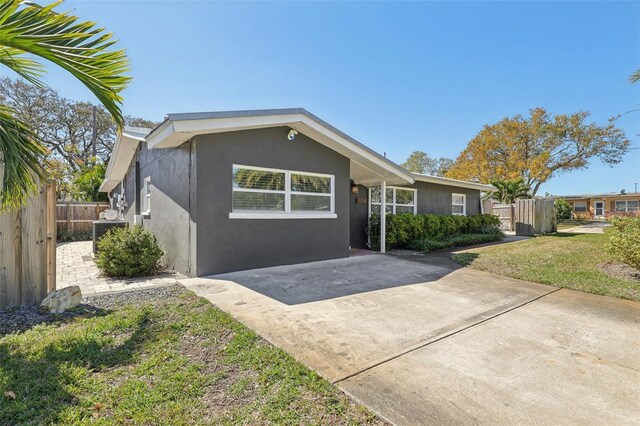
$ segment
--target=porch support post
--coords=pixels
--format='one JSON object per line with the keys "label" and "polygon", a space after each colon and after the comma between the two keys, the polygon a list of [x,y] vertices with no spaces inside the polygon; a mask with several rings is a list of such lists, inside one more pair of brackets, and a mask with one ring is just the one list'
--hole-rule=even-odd
{"label": "porch support post", "polygon": [[381,200],[380,223],[380,252],[385,254],[386,250],[386,181],[383,180],[381,183]]}

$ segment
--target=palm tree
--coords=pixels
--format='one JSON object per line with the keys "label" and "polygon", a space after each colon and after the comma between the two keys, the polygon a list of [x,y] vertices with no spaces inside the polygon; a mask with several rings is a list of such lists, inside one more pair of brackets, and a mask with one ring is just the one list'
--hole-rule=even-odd
{"label": "palm tree", "polygon": [[640,69],[637,69],[629,78],[630,82],[632,83],[636,83],[640,82]]}
{"label": "palm tree", "polygon": [[522,198],[530,198],[530,186],[526,185],[523,179],[519,179],[517,180],[495,180],[490,182],[496,189],[496,191],[488,195],[488,198],[492,198],[504,204],[511,204],[511,230],[515,230],[515,208],[514,204],[517,199]]}
{"label": "palm tree", "polygon": [[[1,0],[0,5],[0,64],[5,65],[30,82],[40,86],[44,85],[41,78],[45,70],[42,59],[64,68],[92,92],[113,117],[120,128],[124,124],[120,106],[123,100],[120,93],[130,81],[130,77],[123,75],[128,69],[128,61],[124,50],[109,50],[117,42],[104,29],[95,27],[95,23],[90,21],[83,22],[68,13],[60,13],[53,11],[62,1],[57,1],[47,6],[41,6],[20,0]],[[46,150],[29,127],[17,117],[13,110],[0,104],[0,166],[4,162],[0,200],[0,210],[21,205],[35,188],[37,179],[46,177],[44,169]]]}

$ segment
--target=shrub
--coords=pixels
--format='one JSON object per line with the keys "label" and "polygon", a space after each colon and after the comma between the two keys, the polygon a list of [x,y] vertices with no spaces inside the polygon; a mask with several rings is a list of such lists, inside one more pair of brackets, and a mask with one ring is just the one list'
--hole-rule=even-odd
{"label": "shrub", "polygon": [[131,228],[115,228],[108,231],[98,242],[98,252],[96,260],[96,264],[104,275],[115,277],[132,277],[150,275],[158,272],[161,267],[160,261],[164,253],[157,241],[155,236],[140,226],[137,225]]}
{"label": "shrub", "polygon": [[572,209],[570,204],[563,198],[559,198],[555,200],[554,204],[556,215],[556,219],[559,221],[563,220],[567,220],[571,218]]}
{"label": "shrub", "polygon": [[610,219],[611,229],[609,233],[610,237],[609,243],[606,246],[607,251],[615,258],[636,268],[640,269],[640,217],[615,217]]}
{"label": "shrub", "polygon": [[503,240],[503,235],[500,233],[478,233],[480,234],[473,233],[471,234],[461,234],[452,236],[444,240],[425,239],[412,241],[407,248],[420,251],[430,251],[439,250],[451,247],[460,246],[472,245]]}
{"label": "shrub", "polygon": [[[469,234],[500,234],[500,221],[498,217],[492,215],[484,214],[469,216],[423,214],[418,215],[404,214],[398,215],[388,214],[386,217],[387,221],[386,230],[386,241],[389,248],[406,248],[412,246],[414,242],[431,241],[423,244],[430,244],[435,248],[437,242],[449,240],[451,236]],[[380,217],[372,214],[369,224],[368,232],[371,242],[371,246],[374,250],[379,248]]]}
{"label": "shrub", "polygon": [[73,231],[73,232],[63,229],[57,229],[57,242],[61,242],[84,241],[88,241],[92,240],[92,232],[80,231]]}
{"label": "shrub", "polygon": [[583,220],[590,220],[591,218],[591,213],[587,212],[575,212],[573,213],[573,217],[574,219]]}

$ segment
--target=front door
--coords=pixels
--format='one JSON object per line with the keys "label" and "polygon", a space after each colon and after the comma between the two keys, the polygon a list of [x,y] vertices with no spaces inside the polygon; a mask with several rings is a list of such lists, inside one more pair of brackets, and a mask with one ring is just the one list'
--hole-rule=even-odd
{"label": "front door", "polygon": [[597,218],[601,218],[604,217],[604,201],[596,201],[595,204],[595,215],[593,215]]}

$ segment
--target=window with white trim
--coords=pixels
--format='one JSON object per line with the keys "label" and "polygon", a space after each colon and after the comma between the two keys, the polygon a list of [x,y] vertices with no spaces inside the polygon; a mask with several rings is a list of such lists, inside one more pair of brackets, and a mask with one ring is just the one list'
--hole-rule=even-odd
{"label": "window with white trim", "polygon": [[616,200],[615,203],[615,211],[618,212],[634,212],[639,210],[640,208],[640,204],[638,200]]}
{"label": "window with white trim", "polygon": [[242,218],[252,216],[262,218],[296,216],[304,217],[335,216],[334,199],[334,175],[237,165],[233,165],[232,186],[232,213],[230,217]]}
{"label": "window with white trim", "polygon": [[[417,196],[417,190],[412,188],[390,187],[386,187],[386,213],[401,214],[416,214],[417,210],[417,206],[416,202]],[[370,190],[370,213],[373,214],[380,215],[381,207],[381,187],[372,187]]]}
{"label": "window with white trim", "polygon": [[151,211],[151,186],[150,177],[146,177],[145,179],[144,177],[143,190],[143,212],[142,214],[148,215]]}
{"label": "window with white trim", "polygon": [[587,211],[587,202],[574,202],[574,212],[578,212],[578,213]]}
{"label": "window with white trim", "polygon": [[452,215],[466,215],[466,194],[460,194],[452,193]]}

